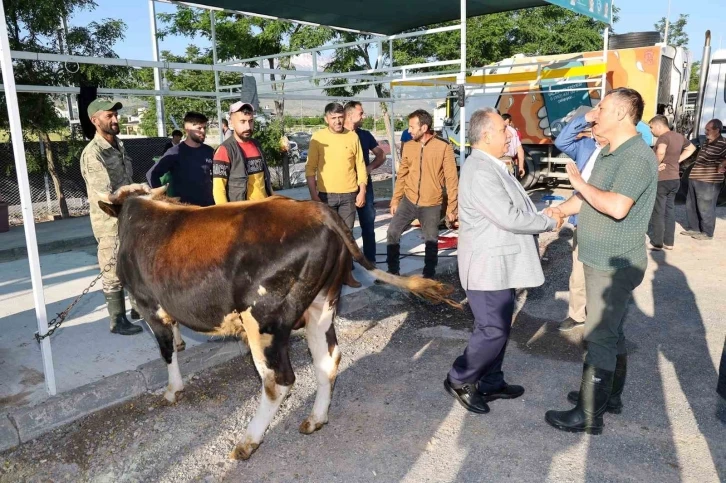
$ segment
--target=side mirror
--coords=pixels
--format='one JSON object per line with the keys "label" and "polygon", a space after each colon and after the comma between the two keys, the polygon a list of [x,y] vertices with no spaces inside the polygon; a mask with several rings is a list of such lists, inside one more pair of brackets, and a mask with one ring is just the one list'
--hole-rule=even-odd
{"label": "side mirror", "polygon": [[450,127],[454,125],[454,123],[453,118],[449,117],[446,117],[443,122],[444,126]]}

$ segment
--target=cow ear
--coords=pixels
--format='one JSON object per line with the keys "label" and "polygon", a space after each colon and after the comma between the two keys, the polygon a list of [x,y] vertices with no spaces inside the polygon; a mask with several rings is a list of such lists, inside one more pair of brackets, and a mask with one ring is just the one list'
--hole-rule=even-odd
{"label": "cow ear", "polygon": [[98,201],[98,204],[102,211],[112,217],[117,218],[121,208],[121,205],[117,205],[106,203],[102,201]]}

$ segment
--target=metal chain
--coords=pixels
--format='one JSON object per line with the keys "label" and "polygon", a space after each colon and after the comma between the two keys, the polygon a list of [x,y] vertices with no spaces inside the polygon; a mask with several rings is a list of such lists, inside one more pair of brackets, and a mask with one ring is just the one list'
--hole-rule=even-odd
{"label": "metal chain", "polygon": [[51,336],[64,322],[69,313],[78,302],[90,291],[103,276],[103,275],[111,270],[115,265],[118,246],[118,237],[117,237],[112,258],[104,267],[99,274],[65,310],[57,314],[53,319],[48,322],[49,328],[45,334],[41,335],[37,332],[35,332],[34,337],[39,344],[44,339]]}

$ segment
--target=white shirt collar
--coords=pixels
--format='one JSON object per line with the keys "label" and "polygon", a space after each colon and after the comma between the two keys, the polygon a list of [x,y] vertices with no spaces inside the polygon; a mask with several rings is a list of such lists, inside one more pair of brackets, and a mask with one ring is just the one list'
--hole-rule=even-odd
{"label": "white shirt collar", "polygon": [[507,166],[504,162],[480,149],[474,147],[473,151],[478,151],[486,156],[493,161],[498,165],[504,170],[508,172],[508,170]]}

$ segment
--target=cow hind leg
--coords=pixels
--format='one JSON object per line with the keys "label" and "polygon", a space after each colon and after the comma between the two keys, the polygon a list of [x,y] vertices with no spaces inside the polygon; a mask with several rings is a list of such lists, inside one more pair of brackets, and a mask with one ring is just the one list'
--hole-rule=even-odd
{"label": "cow hind leg", "polygon": [[332,392],[341,356],[338,346],[333,321],[335,314],[335,307],[322,293],[315,300],[308,310],[308,321],[306,325],[306,337],[313,360],[318,386],[315,400],[311,414],[299,427],[300,433],[311,434],[328,422],[328,411],[331,400]]}
{"label": "cow hind leg", "polygon": [[260,403],[255,414],[246,429],[244,438],[235,448],[229,456],[233,459],[248,459],[261,444],[264,434],[294,382],[295,378],[289,358],[289,334],[270,335],[260,333],[258,324],[249,310],[241,314],[242,322],[255,366],[262,380],[262,386]]}
{"label": "cow hind leg", "polygon": [[182,339],[178,323],[175,320],[172,325],[172,328],[175,348],[177,352],[184,351],[186,346],[185,341]]}
{"label": "cow hind leg", "polygon": [[177,352],[174,340],[174,333],[173,324],[164,323],[162,319],[156,314],[146,319],[157,340],[162,357],[167,364],[168,374],[168,384],[163,396],[168,402],[173,403],[177,402],[177,393],[182,391],[184,388],[183,382],[178,363]]}

